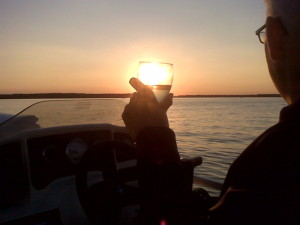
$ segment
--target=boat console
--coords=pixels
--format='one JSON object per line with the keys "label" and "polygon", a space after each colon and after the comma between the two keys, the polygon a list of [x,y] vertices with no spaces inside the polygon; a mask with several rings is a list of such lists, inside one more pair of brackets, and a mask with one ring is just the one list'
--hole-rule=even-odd
{"label": "boat console", "polygon": [[[113,140],[118,143],[122,143],[126,146],[133,146],[133,142],[124,127],[115,126],[108,124],[100,124],[98,125],[78,125],[23,131],[14,136],[0,139],[0,176],[1,181],[0,206],[0,224],[89,224],[89,219],[86,215],[79,197],[76,182],[80,162],[85,152],[92,148],[95,144]],[[125,182],[134,187],[136,183],[135,169],[136,161],[135,153],[123,155],[120,151],[114,153],[116,157],[116,169],[126,177]],[[87,186],[90,187],[102,181],[103,181],[103,170],[95,168],[101,159],[95,159],[89,166],[89,170],[87,173]]]}
{"label": "boat console", "polygon": [[[39,225],[44,224],[55,225],[128,224],[133,224],[138,215],[141,204],[137,175],[137,156],[135,146],[133,141],[122,123],[121,116],[125,103],[118,100],[80,100],[71,101],[48,101],[34,104],[15,116],[9,118],[0,125],[0,225]],[[201,157],[194,160],[183,161],[189,168],[189,180],[191,188],[193,179],[192,175],[193,167],[202,163]],[[198,178],[195,183],[200,183],[204,181]],[[205,181],[210,186],[217,186],[210,183]]]}

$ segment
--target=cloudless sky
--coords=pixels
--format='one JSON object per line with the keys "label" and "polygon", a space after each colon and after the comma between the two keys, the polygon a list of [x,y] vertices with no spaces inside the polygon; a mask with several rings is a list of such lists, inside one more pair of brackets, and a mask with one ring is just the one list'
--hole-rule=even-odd
{"label": "cloudless sky", "polygon": [[265,22],[265,9],[263,0],[76,0],[0,0],[0,93],[27,93],[60,92],[95,93],[126,93],[134,91],[127,82],[131,76],[135,76],[138,62],[142,60],[149,60],[169,62],[174,64],[175,76],[172,91],[175,95],[188,94],[244,94],[277,93],[269,77],[264,55],[264,46],[259,43],[254,31]]}

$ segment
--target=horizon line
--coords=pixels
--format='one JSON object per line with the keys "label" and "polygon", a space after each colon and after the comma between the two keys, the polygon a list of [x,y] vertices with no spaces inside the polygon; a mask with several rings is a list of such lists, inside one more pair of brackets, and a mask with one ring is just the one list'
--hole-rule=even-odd
{"label": "horizon line", "polygon": [[[132,94],[133,93],[106,93],[98,94],[76,93],[16,93],[14,94],[0,94],[0,99],[25,99],[40,98],[44,99],[49,98],[130,98]],[[179,97],[185,98],[206,97],[282,97],[278,94],[195,94],[193,95],[189,94],[187,95],[174,95],[175,98],[181,98]]]}

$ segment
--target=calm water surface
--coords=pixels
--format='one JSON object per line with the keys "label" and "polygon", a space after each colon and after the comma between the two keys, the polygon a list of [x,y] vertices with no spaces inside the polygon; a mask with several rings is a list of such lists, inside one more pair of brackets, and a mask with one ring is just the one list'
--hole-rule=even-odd
{"label": "calm water surface", "polygon": [[[170,127],[176,132],[178,147],[182,157],[186,157],[203,156],[203,164],[195,169],[195,174],[200,176],[220,182],[223,182],[228,169],[233,160],[262,132],[269,127],[277,123],[279,115],[280,109],[287,104],[280,98],[261,98],[175,98],[173,105],[169,110],[168,114],[170,122]],[[0,112],[11,113],[16,113],[27,106],[40,100],[29,99],[31,100],[0,100]]]}
{"label": "calm water surface", "polygon": [[189,98],[175,99],[174,104],[169,113],[170,125],[176,133],[178,148],[183,157],[203,156],[203,164],[196,168],[195,174],[207,178],[212,179],[222,183],[230,165],[233,161],[255,138],[266,129],[278,122],[280,109],[287,104],[280,98],[264,98]]}

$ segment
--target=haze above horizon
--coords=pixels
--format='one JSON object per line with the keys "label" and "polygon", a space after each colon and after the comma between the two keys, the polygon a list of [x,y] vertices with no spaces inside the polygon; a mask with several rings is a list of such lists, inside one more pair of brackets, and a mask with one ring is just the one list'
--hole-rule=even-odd
{"label": "haze above horizon", "polygon": [[229,0],[225,1],[217,0],[204,1],[186,0],[156,0],[152,1],[140,0],[113,0],[109,1],[99,0],[29,0],[25,1],[13,0],[0,0],[0,25],[1,29],[0,38],[0,94],[28,93],[129,93],[133,91],[128,82],[131,77],[136,75],[138,62],[143,60],[150,61],[160,61],[173,63],[175,72],[174,83],[171,91],[177,95],[240,95],[277,93],[268,74],[264,56],[264,47],[258,41],[254,31],[264,23],[265,17],[265,9],[263,0]]}

